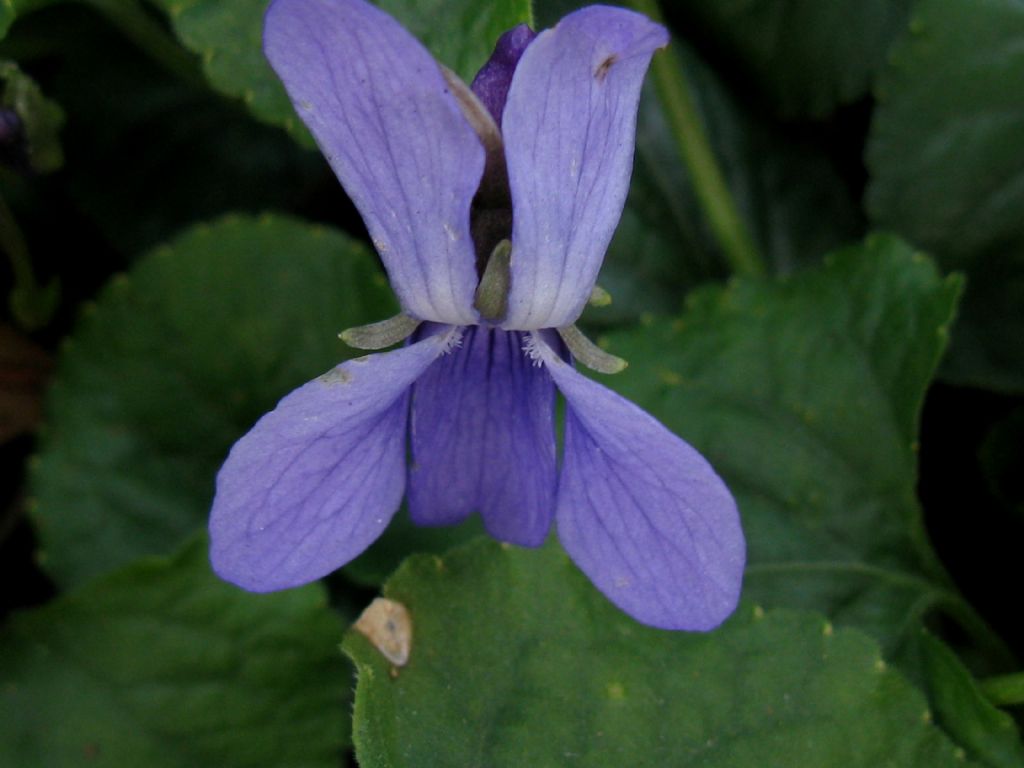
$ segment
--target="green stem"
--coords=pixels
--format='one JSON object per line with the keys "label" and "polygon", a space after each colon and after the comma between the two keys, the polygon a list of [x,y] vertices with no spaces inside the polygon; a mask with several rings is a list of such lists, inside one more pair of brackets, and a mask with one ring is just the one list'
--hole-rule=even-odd
{"label": "green stem", "polygon": [[203,85],[204,81],[201,71],[194,56],[183,48],[142,6],[137,0],[77,0],[83,4],[92,8],[105,17],[108,21],[170,73],[194,85]]}
{"label": "green stem", "polygon": [[34,293],[38,288],[33,272],[29,253],[26,242],[14,216],[4,199],[0,195],[0,247],[7,255],[10,263],[16,290],[26,290]]}
{"label": "green stem", "polygon": [[[740,215],[712,150],[686,76],[682,61],[675,49],[670,47],[653,58],[652,67],[656,88],[679,148],[692,178],[696,193],[713,233],[734,273],[749,276],[761,276],[766,272],[763,260]],[[629,0],[632,8],[663,24],[657,0]]]}
{"label": "green stem", "polygon": [[991,702],[997,706],[1017,706],[1024,705],[1024,671],[1011,674],[987,678],[979,682],[982,690]]}
{"label": "green stem", "polygon": [[59,283],[54,279],[45,286],[40,286],[34,273],[30,254],[24,236],[12,212],[4,199],[0,195],[0,249],[7,254],[13,276],[13,286],[8,297],[8,305],[12,316],[19,326],[27,330],[35,330],[46,326],[54,313],[59,299]]}

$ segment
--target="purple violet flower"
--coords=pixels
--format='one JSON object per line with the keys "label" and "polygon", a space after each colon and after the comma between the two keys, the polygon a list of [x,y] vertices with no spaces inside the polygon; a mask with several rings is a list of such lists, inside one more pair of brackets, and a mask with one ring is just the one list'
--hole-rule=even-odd
{"label": "purple violet flower", "polygon": [[[401,303],[402,315],[343,335],[352,345],[375,350],[412,337],[402,348],[346,362],[292,392],[235,444],[219,474],[210,523],[212,565],[223,578],[254,592],[288,588],[320,578],[358,556],[382,533],[408,491],[409,514],[418,525],[452,524],[480,511],[486,529],[499,540],[530,547],[542,545],[555,519],[561,543],[572,559],[611,601],[639,621],[661,628],[707,630],[720,624],[737,605],[746,548],[733,496],[702,456],[640,408],[574,370],[569,358],[609,373],[625,364],[595,347],[573,326],[591,295],[602,260],[624,205],[632,166],[640,87],[652,54],[668,42],[667,30],[632,11],[595,5],[573,13],[537,36],[523,25],[505,34],[470,90],[392,18],[363,0],[274,0],[265,17],[265,53],[363,219]],[[566,400],[563,458],[557,467],[554,419],[556,386]]]}

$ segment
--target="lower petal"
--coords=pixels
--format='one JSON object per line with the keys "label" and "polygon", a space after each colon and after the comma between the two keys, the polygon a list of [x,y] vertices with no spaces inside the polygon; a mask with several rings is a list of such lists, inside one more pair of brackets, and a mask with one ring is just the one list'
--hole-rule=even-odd
{"label": "lower petal", "polygon": [[221,577],[251,591],[268,591],[295,586],[322,577],[357,556],[381,534],[401,502],[405,483],[405,441],[408,390],[419,375],[445,350],[453,330],[396,351],[350,360],[289,394],[235,444],[218,475],[210,523],[212,567]]}
{"label": "lower petal", "polygon": [[489,533],[498,539],[525,546],[539,546],[547,535],[554,508],[555,473],[554,390],[550,377],[523,352],[524,334],[477,327],[466,329],[462,347],[432,366],[416,383],[413,394],[411,440],[413,459],[409,483],[409,509],[413,521],[422,525],[451,524],[479,510]]}
{"label": "lower petal", "polygon": [[735,502],[724,483],[699,453],[634,404],[575,371],[548,348],[539,347],[553,379],[567,400],[564,457],[558,492],[556,516],[560,540],[571,558],[611,601],[640,622],[667,629],[708,630],[717,626],[736,608],[745,560],[745,543]]}

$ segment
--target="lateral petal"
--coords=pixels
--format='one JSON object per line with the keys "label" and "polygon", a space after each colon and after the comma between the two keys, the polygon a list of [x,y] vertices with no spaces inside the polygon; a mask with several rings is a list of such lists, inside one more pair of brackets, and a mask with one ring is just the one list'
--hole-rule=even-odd
{"label": "lateral petal", "polygon": [[547,536],[554,510],[556,467],[554,427],[554,387],[550,377],[523,352],[524,335],[476,326],[465,330],[462,347],[432,366],[414,385],[411,424],[412,463],[409,484],[409,511],[414,522],[426,525],[452,524],[479,510],[487,530],[495,538],[524,546],[539,546]]}
{"label": "lateral petal", "polygon": [[405,311],[419,319],[466,325],[477,319],[472,306],[477,279],[474,248],[469,229],[470,206],[484,170],[484,149],[448,89],[438,64],[420,43],[386,13],[361,0],[274,0],[265,15],[264,52],[285,86],[299,116],[306,123],[351,199],[361,214]]}
{"label": "lateral petal", "polygon": [[446,349],[452,330],[398,350],[348,361],[289,394],[234,445],[218,476],[210,521],[212,567],[221,577],[251,591],[263,592],[295,586],[324,576],[357,556],[382,533],[402,500],[405,484],[407,393],[414,380]]}
{"label": "lateral petal", "polygon": [[508,313],[502,327],[522,330],[564,326],[576,321],[589,297],[626,198],[633,161],[636,117],[642,80],[654,51],[668,43],[667,31],[638,13],[618,8],[592,6],[565,16],[555,28],[543,32],[527,47],[516,67],[504,110],[502,123],[514,216],[513,221],[512,279]]}
{"label": "lateral petal", "polygon": [[612,602],[641,622],[665,629],[708,630],[717,626],[735,609],[739,596],[745,559],[745,543],[735,502],[724,483],[699,453],[634,404],[580,374],[549,350],[541,347],[544,360],[559,390],[566,397],[565,449],[558,491],[556,518],[561,544],[580,568]]}

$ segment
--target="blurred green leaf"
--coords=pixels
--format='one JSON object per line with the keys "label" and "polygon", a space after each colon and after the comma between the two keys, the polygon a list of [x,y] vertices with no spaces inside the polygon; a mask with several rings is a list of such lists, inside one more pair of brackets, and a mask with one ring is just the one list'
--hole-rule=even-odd
{"label": "blurred green leaf", "polygon": [[[787,274],[804,265],[820,262],[825,253],[861,235],[862,230],[857,202],[823,147],[799,138],[753,111],[729,89],[709,66],[685,48],[681,48],[688,79],[692,86],[712,144],[738,206],[772,271],[777,274]],[[659,141],[648,152],[647,164],[663,163],[666,157],[677,157],[677,153],[669,150],[671,139],[665,124]],[[678,178],[669,189],[683,196]]]}
{"label": "blurred green leaf", "polygon": [[931,635],[925,634],[922,639],[926,686],[929,699],[934,709],[937,721],[965,750],[968,756],[982,765],[992,768],[1019,768],[1024,765],[1024,747],[1012,717],[996,708],[986,700],[970,673],[947,646]]}
{"label": "blurred green leaf", "polygon": [[943,350],[960,287],[958,278],[942,279],[930,261],[893,237],[878,236],[826,258],[826,265],[774,284],[741,279],[725,289],[712,288],[693,294],[687,311],[676,321],[665,320],[608,336],[610,350],[629,359],[630,368],[607,383],[645,408],[706,455],[737,496],[747,536],[749,561],[744,594],[766,605],[809,608],[871,632],[891,655],[916,634],[920,617],[936,606],[967,610],[939,566],[925,535],[915,491],[917,423],[923,396]]}
{"label": "blurred green leaf", "polygon": [[11,25],[18,16],[48,5],[57,0],[0,0],[0,41],[5,37]]}
{"label": "blurred green leaf", "polygon": [[64,112],[57,103],[45,97],[36,83],[21,70],[16,63],[9,61],[0,61],[0,83],[4,84],[0,96],[0,107],[12,109],[20,118],[24,135],[26,156],[30,169],[37,173],[50,173],[60,168],[63,163],[63,155],[59,135],[64,123]]}
{"label": "blurred green leaf", "polygon": [[386,585],[385,596],[404,605],[411,616],[411,651],[407,665],[395,669],[361,633],[350,631],[343,644],[358,670],[353,736],[362,768],[487,765],[492,768],[511,766],[761,766],[962,766],[953,745],[928,720],[925,699],[880,660],[878,646],[855,630],[836,630],[814,615],[753,610],[746,604],[722,629],[710,634],[674,633],[641,626],[609,604],[554,545],[529,551],[482,540],[443,557],[412,557]]}
{"label": "blurred green leaf", "polygon": [[46,570],[65,587],[145,554],[165,553],[206,522],[216,471],[232,443],[288,391],[353,355],[336,337],[340,329],[384,318],[396,309],[385,279],[366,248],[337,232],[279,217],[229,217],[210,226],[200,225],[142,259],[130,273],[115,278],[90,307],[62,351],[48,403],[47,427],[32,477],[34,509]]}
{"label": "blurred green leaf", "polygon": [[[39,86],[12,61],[0,60],[0,109],[2,122],[0,134],[0,175],[10,170],[16,186],[26,177],[54,172],[63,165],[63,152],[59,135],[65,119],[64,112],[58,104],[44,96]],[[37,270],[21,227],[14,211],[7,201],[11,192],[6,176],[0,194],[0,251],[9,265],[14,280],[8,296],[7,306],[14,321],[24,330],[39,330],[50,322],[59,304],[61,289],[59,279],[50,279],[41,284],[36,274]]]}
{"label": "blurred green leaf", "polygon": [[39,768],[77,765],[212,768],[280,766],[333,767],[349,738],[347,721],[349,673],[336,648],[343,624],[327,606],[323,589],[315,585],[272,595],[251,595],[219,580],[209,570],[205,541],[199,540],[171,559],[151,559],[133,565],[39,609],[15,616],[0,636],[0,765]]}
{"label": "blurred green leaf", "polygon": [[[858,204],[827,153],[820,146],[793,137],[740,102],[711,69],[685,45],[678,48],[712,146],[738,208],[771,271],[785,275],[802,266],[819,262],[825,253],[861,235],[863,229]],[[631,188],[623,218],[610,247],[599,281],[615,299],[611,307],[589,313],[588,323],[606,325],[639,318],[645,314],[675,312],[688,288],[728,272],[695,196],[693,185],[650,82],[643,93],[637,128],[637,152]]]}
{"label": "blurred green leaf", "polygon": [[[307,146],[312,146],[312,139],[296,116],[283,87],[265,60],[262,51],[262,26],[267,0],[149,0],[167,13],[174,29],[183,44],[200,56],[209,81],[218,91],[243,100],[260,120],[283,127]],[[500,33],[520,23],[529,23],[531,16],[529,0],[431,0],[427,2],[408,0],[382,0],[377,4],[393,15],[441,61],[469,81],[488,58]]]}
{"label": "blurred green leaf", "polygon": [[27,330],[36,330],[46,326],[58,305],[60,296],[60,281],[53,278],[41,286],[35,274],[35,267],[21,228],[12,209],[8,205],[4,195],[0,195],[0,252],[5,256],[13,277],[13,285],[8,296],[7,304],[11,316],[20,328]]}
{"label": "blurred green leaf", "polygon": [[897,45],[878,85],[879,105],[874,115],[867,155],[871,176],[866,205],[874,220],[934,252],[944,267],[967,271],[968,280],[962,316],[955,333],[946,375],[959,382],[1024,392],[1024,250],[1024,110],[1020,97],[1024,63],[1019,44],[1024,32],[1024,5],[1002,0],[921,0],[915,7],[909,33]]}
{"label": "blurred green leaf", "polygon": [[20,327],[27,330],[37,330],[44,327],[50,322],[60,303],[61,289],[59,281],[52,280],[42,286],[28,283],[19,283],[11,292],[9,299],[9,307],[12,316]]}
{"label": "blurred green leaf", "polygon": [[950,353],[941,371],[943,377],[953,383],[993,389],[1013,394],[1024,393],[1024,302],[1024,244],[1009,251],[992,251],[957,267],[967,272],[967,287],[954,331]]}
{"label": "blurred green leaf", "polygon": [[667,13],[678,18],[688,40],[716,47],[727,65],[738,65],[740,77],[752,83],[784,116],[824,116],[842,104],[850,103],[867,94],[873,75],[882,64],[891,41],[903,28],[911,0],[662,0]]}
{"label": "blurred green leaf", "polygon": [[1018,407],[993,426],[980,448],[979,460],[987,482],[995,498],[1010,511],[1019,521],[1024,521],[1024,433],[1024,407]]}
{"label": "blurred green leaf", "polygon": [[185,46],[201,58],[204,71],[211,85],[224,94],[242,100],[259,120],[284,128],[306,146],[313,147],[313,141],[301,121],[297,120],[284,88],[264,58],[262,50],[262,29],[267,0],[148,0],[152,4],[166,12],[174,31]]}
{"label": "blurred green leaf", "polygon": [[878,85],[879,106],[875,115],[868,158],[873,176],[868,198],[869,211],[883,224],[896,226],[919,242],[967,263],[976,254],[999,244],[1024,245],[1024,220],[1019,214],[1024,202],[1024,128],[1019,87],[1024,75],[1024,59],[1018,49],[1024,30],[1024,6],[999,0],[920,0],[914,11],[909,33],[898,43]]}
{"label": "blurred green leaf", "polygon": [[333,213],[346,204],[324,160],[316,154],[303,150],[279,130],[254,122],[245,110],[204,89],[174,79],[133,47],[96,15],[75,7],[58,9],[44,19],[26,19],[24,30],[54,39],[64,55],[50,59],[52,91],[65,107],[74,129],[66,133],[66,189],[82,214],[89,218],[120,258],[114,262],[124,264],[144,250],[171,237],[184,226],[231,211],[301,207],[317,200]]}

